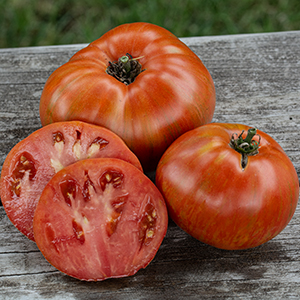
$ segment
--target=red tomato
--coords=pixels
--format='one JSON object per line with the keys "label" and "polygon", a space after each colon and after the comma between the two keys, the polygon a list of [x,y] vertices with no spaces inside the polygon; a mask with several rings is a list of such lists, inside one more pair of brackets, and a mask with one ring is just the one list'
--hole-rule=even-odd
{"label": "red tomato", "polygon": [[185,132],[199,126],[211,122],[215,106],[215,90],[213,81],[210,74],[201,61],[189,48],[170,32],[165,29],[155,25],[146,23],[132,23],[122,25],[111,30],[85,48],[78,52],[66,63],[53,72],[46,83],[40,99],[40,117],[43,125],[59,121],[72,120],[79,120],[100,125],[110,129],[121,137],[140,160],[145,170],[154,170],[162,154],[175,139]]}
{"label": "red tomato", "polygon": [[10,152],[5,160],[2,168],[0,184],[1,198],[4,208],[9,218],[16,227],[25,235],[30,239],[34,240],[32,225],[33,215],[37,202],[44,187],[53,175],[64,167],[80,159],[99,157],[116,157],[127,161],[131,163],[141,170],[143,170],[137,158],[129,149],[121,139],[109,130],[94,125],[86,124],[82,122],[75,121],[73,122],[62,122],[49,125],[38,130],[17,144]]}
{"label": "red tomato", "polygon": [[82,160],[65,168],[53,176],[43,191],[35,212],[33,224],[35,238],[37,245],[47,260],[59,270],[73,277],[83,280],[93,281],[132,275],[149,264],[157,252],[166,233],[168,224],[168,215],[164,200],[162,196],[152,181],[136,168],[127,162],[117,159],[105,158]]}
{"label": "red tomato", "polygon": [[200,241],[219,248],[231,250],[251,248],[263,244],[277,235],[283,230],[293,216],[297,205],[299,194],[299,180],[293,164],[278,143],[267,134],[252,128],[247,135],[246,132],[250,127],[238,124],[209,124],[190,131],[184,134],[171,145],[160,160],[156,175],[156,183],[165,198],[171,218],[185,231]]}

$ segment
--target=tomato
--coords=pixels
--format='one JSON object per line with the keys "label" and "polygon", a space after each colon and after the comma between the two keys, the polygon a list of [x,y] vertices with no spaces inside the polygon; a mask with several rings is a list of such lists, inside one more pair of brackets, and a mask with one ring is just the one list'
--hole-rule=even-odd
{"label": "tomato", "polygon": [[107,129],[77,121],[71,122],[60,122],[46,126],[36,131],[20,142],[10,151],[6,158],[2,168],[0,184],[1,198],[4,208],[9,218],[16,227],[25,235],[30,239],[34,240],[32,225],[33,215],[37,202],[44,187],[53,175],[64,167],[80,159],[99,157],[116,157],[127,161],[131,163],[141,170],[141,165],[137,158],[129,149],[121,139],[112,132]]}
{"label": "tomato", "polygon": [[134,275],[139,269],[144,268],[151,262],[157,252],[166,233],[168,224],[168,216],[164,199],[152,181],[139,170],[132,165],[122,160],[110,158],[99,158],[79,161],[65,168],[53,176],[43,191],[35,212],[33,224],[35,238],[37,245],[47,260],[60,271],[78,279],[92,281]]}
{"label": "tomato", "polygon": [[178,137],[185,132],[201,125],[208,123],[212,120],[215,107],[215,88],[211,75],[196,54],[175,36],[167,30],[156,25],[145,23],[132,23],[119,26],[111,30],[74,55],[68,62],[61,66],[52,73],[45,84],[40,101],[40,117],[42,125],[65,120],[79,120],[103,126],[111,130],[121,137],[142,163],[144,170],[151,171],[155,169],[159,159],[168,146]]}
{"label": "tomato", "polygon": [[279,234],[285,227],[293,216],[297,205],[299,194],[299,180],[295,169],[291,161],[277,142],[265,133],[241,124],[222,124],[212,123],[187,132],[175,141],[168,149],[159,162],[156,175],[156,183],[166,201],[170,216],[178,226],[200,241],[218,248],[232,250],[252,248],[262,244]]}

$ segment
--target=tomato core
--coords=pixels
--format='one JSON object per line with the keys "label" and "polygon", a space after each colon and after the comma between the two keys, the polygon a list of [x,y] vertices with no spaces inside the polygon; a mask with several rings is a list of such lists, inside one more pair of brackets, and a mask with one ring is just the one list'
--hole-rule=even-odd
{"label": "tomato core", "polygon": [[109,64],[106,70],[107,74],[112,76],[118,80],[119,81],[127,85],[128,85],[133,82],[140,73],[143,72],[142,67],[138,60],[140,58],[134,58],[129,54],[127,53],[126,55],[119,58],[118,61],[114,62],[109,62]]}

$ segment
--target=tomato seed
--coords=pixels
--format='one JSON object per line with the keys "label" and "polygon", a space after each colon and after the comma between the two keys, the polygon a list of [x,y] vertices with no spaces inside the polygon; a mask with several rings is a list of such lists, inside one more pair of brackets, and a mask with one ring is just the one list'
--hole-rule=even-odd
{"label": "tomato seed", "polygon": [[149,238],[153,238],[154,234],[154,231],[152,230],[148,230],[146,235],[148,239]]}
{"label": "tomato seed", "polygon": [[111,180],[112,178],[112,175],[109,173],[107,173],[106,172],[105,177],[107,181],[108,184]]}

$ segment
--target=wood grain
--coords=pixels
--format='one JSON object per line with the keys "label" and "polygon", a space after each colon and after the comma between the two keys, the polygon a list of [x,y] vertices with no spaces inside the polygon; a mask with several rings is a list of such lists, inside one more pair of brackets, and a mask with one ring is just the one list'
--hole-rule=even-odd
{"label": "wood grain", "polygon": [[[147,268],[138,272],[135,276],[95,283],[82,282],[60,273],[46,261],[34,243],[18,232],[8,219],[2,206],[0,209],[0,299],[175,299],[300,299],[300,214],[299,207],[289,225],[273,240],[257,248],[241,251],[224,251],[206,245],[194,239],[181,230],[170,220],[168,232],[155,258]],[[187,38],[182,39],[202,60],[211,73],[215,83],[217,94],[217,103],[213,122],[242,123],[255,126],[269,134],[281,145],[291,159],[299,176],[300,170],[300,155],[298,138],[300,126],[300,31],[277,33]],[[85,45],[67,45],[59,46],[6,49],[0,49],[0,166],[11,148],[19,141],[41,126],[39,119],[39,98],[46,80],[51,73]]]}

